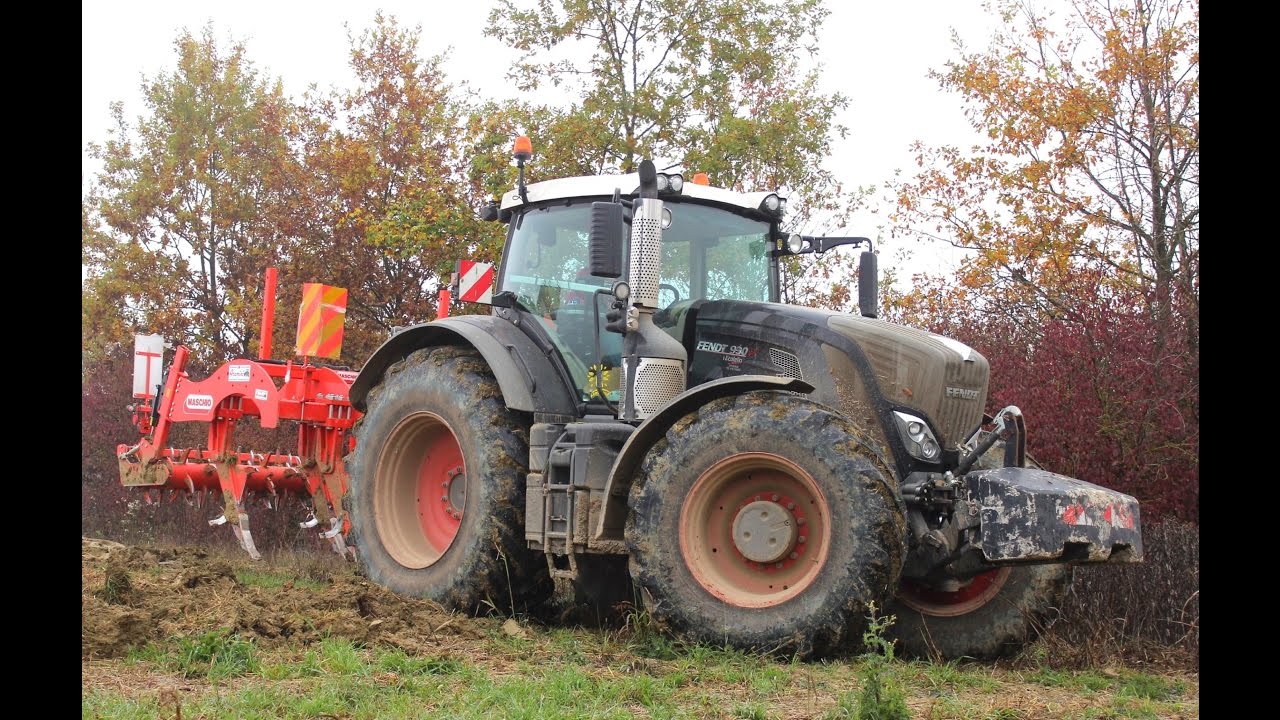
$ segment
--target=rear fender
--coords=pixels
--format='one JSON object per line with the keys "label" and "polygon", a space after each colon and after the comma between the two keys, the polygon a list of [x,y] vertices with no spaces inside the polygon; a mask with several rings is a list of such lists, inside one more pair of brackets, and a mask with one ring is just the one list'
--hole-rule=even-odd
{"label": "rear fender", "polygon": [[497,380],[507,407],[519,411],[577,416],[577,403],[568,390],[552,360],[527,336],[509,321],[494,316],[468,315],[451,317],[413,326],[394,335],[378,348],[361,370],[349,391],[351,403],[362,412],[366,411],[367,394],[380,380],[390,366],[415,351],[425,347],[445,345],[470,345],[481,354]]}

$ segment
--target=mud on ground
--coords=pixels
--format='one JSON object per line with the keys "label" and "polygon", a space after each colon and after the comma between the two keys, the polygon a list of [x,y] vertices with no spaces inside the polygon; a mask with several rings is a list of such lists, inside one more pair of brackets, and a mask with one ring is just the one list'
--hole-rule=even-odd
{"label": "mud on ground", "polygon": [[[301,559],[283,569],[198,548],[135,547],[104,540],[82,538],[82,660],[123,657],[128,651],[165,638],[194,636],[220,629],[232,630],[263,648],[306,645],[330,637],[400,648],[408,653],[437,652],[457,643],[485,636],[492,621],[465,617],[445,610],[433,602],[403,598],[358,576],[353,566],[338,559]],[[282,586],[242,581],[263,575],[281,579]]]}

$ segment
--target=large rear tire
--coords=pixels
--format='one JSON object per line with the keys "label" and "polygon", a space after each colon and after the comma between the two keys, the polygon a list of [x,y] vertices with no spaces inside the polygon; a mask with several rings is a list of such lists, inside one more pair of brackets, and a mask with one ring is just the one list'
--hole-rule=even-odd
{"label": "large rear tire", "polygon": [[524,501],[528,451],[528,420],[506,408],[492,372],[471,348],[449,347],[422,348],[388,369],[383,381],[368,394],[367,411],[355,427],[356,448],[349,457],[351,536],[359,562],[370,579],[403,595],[434,600],[449,608],[473,614],[524,610],[542,601],[551,590],[543,557],[528,550],[524,537]]}
{"label": "large rear tire", "polygon": [[986,660],[1013,655],[1035,638],[1065,597],[1072,575],[1072,567],[1065,565],[1007,566],[980,574],[957,590],[941,591],[906,580],[902,581],[896,598],[888,607],[888,613],[898,618],[890,631],[904,654],[918,658],[948,660],[964,658]]}
{"label": "large rear tire", "polygon": [[882,608],[897,584],[906,547],[903,508],[892,489],[889,466],[847,419],[805,397],[767,390],[716,400],[676,422],[646,456],[632,487],[626,533],[632,578],[653,620],[687,641],[800,657],[821,656],[860,640],[870,602]]}

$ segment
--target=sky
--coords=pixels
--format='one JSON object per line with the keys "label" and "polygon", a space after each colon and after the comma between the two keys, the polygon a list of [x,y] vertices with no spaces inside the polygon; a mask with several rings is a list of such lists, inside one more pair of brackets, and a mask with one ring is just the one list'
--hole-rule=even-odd
{"label": "sky", "polygon": [[[172,70],[176,60],[173,42],[184,27],[196,35],[211,20],[217,39],[244,41],[248,57],[264,77],[280,77],[287,95],[298,99],[311,83],[325,89],[350,83],[348,29],[354,34],[371,25],[376,8],[396,17],[404,27],[421,26],[420,49],[424,57],[448,52],[446,67],[450,80],[465,81],[488,96],[511,97],[504,75],[515,54],[483,31],[496,0],[386,0],[375,3],[278,0],[217,0],[86,0],[82,5],[82,190],[86,190],[97,167],[87,156],[87,143],[104,141],[111,126],[110,103],[123,101],[126,118],[134,119],[145,110],[141,90],[142,79]],[[884,185],[897,169],[907,174],[915,168],[910,146],[915,141],[966,146],[976,141],[957,95],[941,91],[928,74],[958,55],[951,38],[954,29],[971,49],[985,47],[996,22],[982,7],[983,0],[901,0],[887,3],[856,0],[827,0],[831,12],[824,25],[816,58],[825,92],[840,92],[850,99],[849,107],[836,119],[849,129],[848,138],[836,142],[826,165],[847,188]],[[943,245],[922,246],[889,236],[885,231],[880,246],[882,269],[905,249],[916,255],[903,269],[941,271],[955,264],[959,256]],[[884,216],[868,212],[849,217],[844,233],[878,237]]]}

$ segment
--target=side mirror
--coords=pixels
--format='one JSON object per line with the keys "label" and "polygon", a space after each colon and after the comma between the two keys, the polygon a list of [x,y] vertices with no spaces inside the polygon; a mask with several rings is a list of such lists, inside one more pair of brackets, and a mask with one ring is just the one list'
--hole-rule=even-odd
{"label": "side mirror", "polygon": [[875,254],[869,251],[865,251],[860,254],[859,277],[859,307],[861,315],[871,318],[878,318],[878,279],[877,258]]}
{"label": "side mirror", "polygon": [[490,202],[480,208],[479,215],[480,220],[486,222],[499,220],[500,205],[496,202]]}
{"label": "side mirror", "polygon": [[622,276],[622,258],[625,227],[622,204],[613,202],[592,202],[589,242],[589,272],[593,277],[616,278]]}

